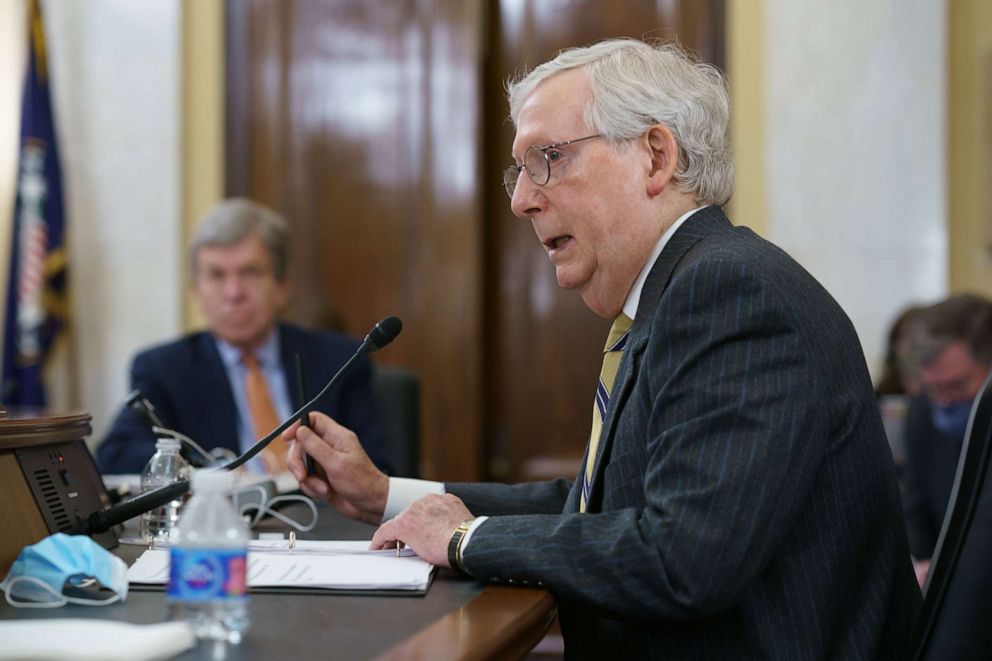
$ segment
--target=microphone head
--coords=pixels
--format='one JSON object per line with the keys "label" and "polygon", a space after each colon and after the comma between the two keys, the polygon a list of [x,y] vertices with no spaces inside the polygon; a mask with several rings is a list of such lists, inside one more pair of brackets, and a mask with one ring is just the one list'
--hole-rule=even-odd
{"label": "microphone head", "polygon": [[156,426],[161,427],[165,426],[157,415],[153,405],[144,396],[141,390],[135,389],[128,394],[125,400],[125,405],[140,415],[150,427]]}
{"label": "microphone head", "polygon": [[140,401],[143,397],[143,393],[138,388],[129,392],[124,401],[125,406],[132,408],[137,406],[141,406]]}
{"label": "microphone head", "polygon": [[380,349],[387,345],[395,339],[402,330],[402,322],[397,316],[389,316],[376,323],[364,340],[362,347],[366,353],[372,352]]}

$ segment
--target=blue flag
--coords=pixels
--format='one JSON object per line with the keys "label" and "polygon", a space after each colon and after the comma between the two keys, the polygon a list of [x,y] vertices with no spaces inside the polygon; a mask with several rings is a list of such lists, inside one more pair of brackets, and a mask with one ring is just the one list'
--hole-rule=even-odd
{"label": "blue flag", "polygon": [[3,360],[2,400],[5,405],[40,407],[47,404],[42,369],[67,316],[66,260],[61,178],[50,94],[44,29],[38,0],[29,0],[29,57],[23,92],[18,171],[6,308]]}

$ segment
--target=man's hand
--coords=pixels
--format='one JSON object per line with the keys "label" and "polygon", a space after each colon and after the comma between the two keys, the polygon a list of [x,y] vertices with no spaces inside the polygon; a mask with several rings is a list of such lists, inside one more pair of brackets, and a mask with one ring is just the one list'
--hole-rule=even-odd
{"label": "man's hand", "polygon": [[[312,412],[309,417],[312,428],[302,427],[297,422],[284,432],[283,437],[290,445],[288,467],[306,494],[315,499],[325,499],[346,516],[375,524],[380,522],[386,505],[389,486],[388,477],[376,468],[363,449],[356,434],[322,413]],[[316,463],[316,476],[307,476],[301,455],[304,449]]]}
{"label": "man's hand", "polygon": [[370,549],[394,548],[397,542],[403,542],[424,560],[441,567],[450,567],[447,552],[448,543],[453,533],[459,524],[473,516],[460,499],[452,494],[437,495],[431,494],[414,502],[394,518],[384,523],[373,536]]}

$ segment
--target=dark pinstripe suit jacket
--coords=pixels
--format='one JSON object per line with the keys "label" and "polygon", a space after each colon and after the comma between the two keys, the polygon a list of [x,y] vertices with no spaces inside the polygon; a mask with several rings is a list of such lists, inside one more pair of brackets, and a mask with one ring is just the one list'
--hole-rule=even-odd
{"label": "dark pinstripe suit jacket", "polygon": [[567,655],[600,658],[843,659],[894,658],[912,625],[921,599],[911,568],[895,473],[857,335],[845,314],[825,290],[789,256],[746,229],[733,227],[719,209],[710,206],[691,217],[673,236],[654,265],[644,287],[601,437],[588,514],[578,514],[579,487],[565,481],[517,485],[447,485],[474,513],[494,516],[476,530],[463,556],[468,572],[485,581],[546,584],[558,594]]}

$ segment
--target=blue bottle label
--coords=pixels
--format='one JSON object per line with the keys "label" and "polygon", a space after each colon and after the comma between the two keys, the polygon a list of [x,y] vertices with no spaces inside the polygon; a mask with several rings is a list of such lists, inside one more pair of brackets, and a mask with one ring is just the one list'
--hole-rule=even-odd
{"label": "blue bottle label", "polygon": [[245,550],[218,549],[187,549],[173,547],[170,552],[170,575],[167,592],[168,598],[193,602],[203,602],[245,597],[247,590],[247,554]]}

